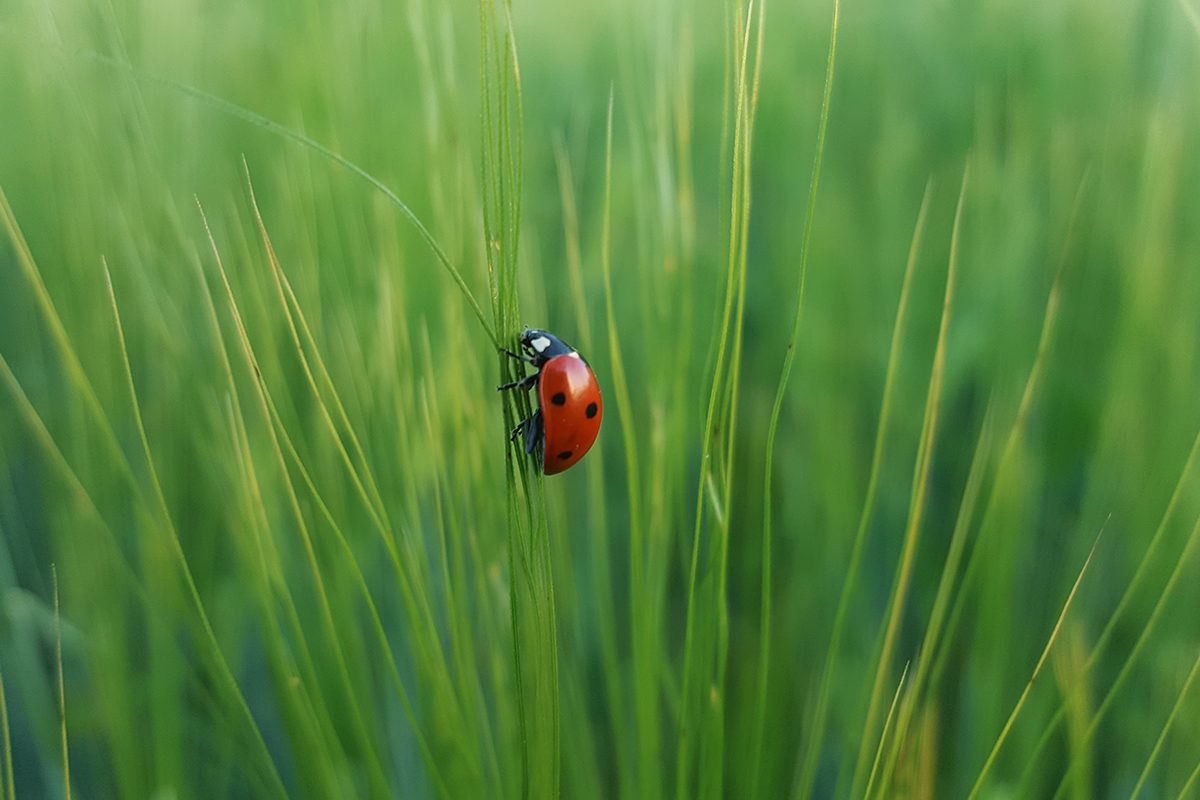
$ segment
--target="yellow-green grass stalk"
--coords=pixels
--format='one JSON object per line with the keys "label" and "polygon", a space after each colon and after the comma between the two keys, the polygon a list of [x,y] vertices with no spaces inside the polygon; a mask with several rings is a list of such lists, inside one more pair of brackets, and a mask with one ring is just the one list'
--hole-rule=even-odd
{"label": "yellow-green grass stalk", "polygon": [[1102,527],[1067,597],[1049,638],[1024,689],[1001,731],[986,760],[967,799],[974,800],[981,790],[988,773],[999,751],[1026,701],[1036,679],[1049,654],[1076,593],[1103,533]]}
{"label": "yellow-green grass stalk", "polygon": [[1193,787],[1197,785],[1198,780],[1200,780],[1200,762],[1198,762],[1181,789],[1176,800],[1184,800],[1189,794]]}
{"label": "yellow-green grass stalk", "polygon": [[[727,396],[723,426],[726,432],[724,482],[722,493],[725,509],[732,509],[733,463],[736,452],[739,389],[743,344],[748,258],[749,224],[752,190],[753,142],[754,121],[759,95],[766,7],[766,0],[760,0],[756,27],[755,58],[748,89],[744,73],[740,78],[741,91],[749,93],[740,123],[745,131],[742,152],[736,156],[741,160],[742,184],[740,191],[741,210],[737,234],[730,241],[730,259],[736,259],[738,277],[737,306],[733,328],[734,339],[726,388]],[[728,586],[730,518],[727,514],[720,529],[718,608],[718,647],[715,685],[725,693],[729,642]],[[745,32],[747,48],[752,25],[748,15]],[[723,732],[725,723],[722,718],[719,723]],[[748,68],[743,59],[741,70]],[[719,763],[723,766],[723,755]]]}
{"label": "yellow-green grass stalk", "polygon": [[61,751],[63,770],[64,790],[67,800],[71,799],[71,774],[70,770],[66,712],[65,689],[63,675],[62,640],[61,631],[61,621],[57,567],[51,563],[54,597],[55,645],[55,656],[57,671],[58,714],[61,737]]}
{"label": "yellow-green grass stalk", "polygon": [[864,792],[864,797],[871,797],[873,788],[879,773],[881,757],[890,735],[894,735],[892,725],[898,705],[905,688],[910,662],[906,662],[891,703],[884,724],[879,746],[877,749],[866,788]]}
{"label": "yellow-green grass stalk", "polygon": [[[39,308],[54,336],[55,343],[76,389],[81,393],[114,461],[133,492],[139,517],[150,529],[165,533],[167,542],[181,569],[192,602],[203,630],[203,639],[208,647],[199,651],[211,656],[212,665],[230,702],[236,707],[243,722],[243,732],[257,756],[263,790],[280,797],[287,795],[279,773],[215,635],[167,508],[153,463],[139,408],[135,398],[132,407],[142,446],[163,517],[159,521],[151,511],[129,462],[119,444],[111,424],[76,354],[4,193],[0,187],[0,213],[16,250],[18,261],[38,300]],[[132,380],[127,368],[126,377],[134,398]]]}
{"label": "yellow-green grass stalk", "polygon": [[[949,659],[950,649],[978,570],[983,561],[983,556],[990,541],[988,537],[995,525],[1003,495],[1014,478],[1015,461],[1025,434],[1029,415],[1037,392],[1041,385],[1045,362],[1058,316],[1062,280],[1066,257],[1070,244],[1069,231],[1057,272],[1048,297],[1036,353],[1024,386],[1016,414],[1002,451],[978,533],[942,637],[929,682],[929,691],[931,695],[937,691]],[[1076,201],[1082,196],[1082,184]]]}
{"label": "yellow-green grass stalk", "polygon": [[[619,661],[615,603],[613,595],[608,523],[605,500],[607,496],[603,466],[603,441],[596,439],[587,466],[591,544],[589,551],[593,589],[597,595],[597,619],[602,657],[607,708],[614,734],[616,769],[620,797],[634,797],[632,768],[624,739],[628,732],[624,685]],[[569,157],[562,136],[556,135],[554,139],[555,158],[563,217],[567,267],[572,291],[572,303],[581,343],[586,353],[594,352],[592,331],[583,284],[583,261],[581,253],[576,195]],[[605,221],[608,222],[611,199],[611,141],[608,122],[606,129]],[[607,236],[602,241],[602,259],[608,251]],[[606,316],[610,287],[606,287]]]}
{"label": "yellow-green grass stalk", "polygon": [[[723,757],[720,744],[714,745],[706,737],[722,738],[723,726],[721,687],[711,683],[713,658],[706,647],[696,647],[697,626],[706,626],[715,614],[719,628],[722,611],[714,602],[708,602],[708,591],[697,601],[697,580],[704,515],[704,499],[714,471],[728,468],[728,455],[712,445],[717,436],[718,400],[728,389],[725,365],[732,315],[738,288],[738,263],[741,224],[748,209],[747,185],[744,177],[748,94],[746,72],[754,7],[752,0],[746,10],[745,24],[734,27],[738,48],[736,60],[732,195],[728,266],[721,321],[714,331],[718,344],[702,438],[699,482],[695,511],[695,524],[689,569],[676,762],[676,798],[682,800],[691,796],[692,754],[698,742],[717,747],[717,754],[709,753],[696,764],[700,768],[698,792],[703,793],[707,777],[719,786]],[[724,546],[721,530],[726,528],[727,516],[719,515],[709,542],[709,567],[705,582],[714,579],[719,583],[723,578],[713,572],[723,564],[720,555]],[[714,702],[712,715],[703,713],[703,684],[694,692],[692,683],[708,677]],[[720,632],[704,630],[705,641],[713,634],[712,647],[719,648]],[[693,713],[703,714],[699,722],[692,722]]]}
{"label": "yellow-green grass stalk", "polygon": [[11,738],[6,695],[2,671],[0,671],[0,727],[3,737],[3,761],[4,789],[8,800],[15,800],[15,784],[11,743]]}
{"label": "yellow-green grass stalk", "polygon": [[[275,426],[269,424],[268,429],[273,450],[284,479],[288,504],[291,510],[311,569],[327,637],[337,664],[338,673],[342,684],[342,700],[347,703],[358,745],[365,755],[368,780],[374,792],[388,792],[388,782],[378,753],[374,747],[349,669],[344,643],[334,616],[327,586],[327,580],[320,563],[294,486],[291,480]],[[248,368],[254,377],[255,386],[265,418],[270,419],[265,391],[261,378],[261,372],[249,341],[247,330],[223,265],[218,259],[218,267],[226,292],[230,311],[235,323]]]}
{"label": "yellow-green grass stalk", "polygon": [[[387,638],[377,607],[358,562],[339,524],[323,499],[287,430],[262,376],[257,359],[241,325],[241,317],[231,296],[231,307],[239,326],[239,337],[253,373],[256,391],[264,417],[272,429],[273,448],[290,491],[294,494],[279,440],[286,446],[288,456],[301,476],[313,499],[341,548],[354,575],[357,586],[361,591],[370,613],[380,648],[386,659],[391,679],[409,720],[426,767],[441,796],[452,796],[418,722],[399,673],[398,666]],[[391,548],[395,569],[402,587],[402,593],[409,599],[408,606],[412,630],[418,634],[419,641],[418,650],[445,668],[445,661],[438,646],[436,631],[431,628],[432,634],[420,635],[429,626],[434,626],[428,603],[423,602],[419,611],[406,571],[400,566],[396,551]],[[322,373],[330,383],[330,392],[337,396],[320,357],[308,325],[274,253],[264,227],[260,229],[269,254],[273,271],[283,300],[282,293],[285,287],[294,306],[296,315],[309,338],[309,343]],[[456,719],[456,724],[460,729],[458,736],[460,746],[471,740],[461,729],[463,723],[458,717],[461,712],[450,689],[440,688],[440,700],[448,705],[451,718]],[[294,621],[293,625],[301,642],[303,638],[293,603],[286,585],[280,576],[281,591],[285,594],[290,614]],[[470,769],[470,773],[476,781],[481,780],[477,754],[471,750],[462,755]],[[387,517],[375,516],[374,521],[386,546],[393,542],[383,528],[380,520]],[[266,525],[266,513],[255,481],[254,491],[260,516]],[[249,472],[253,475],[253,459],[247,443],[243,457],[250,466]],[[220,333],[213,309],[211,318],[215,336],[220,340]],[[214,254],[223,276],[224,272],[215,243],[210,241],[214,249]],[[229,370],[230,395],[236,398],[236,388]],[[297,338],[295,342],[300,358],[304,360],[303,350]],[[245,440],[244,426],[239,409],[238,422]],[[354,469],[347,456],[347,471]],[[435,677],[446,677],[440,668]],[[292,311],[284,306],[290,322]],[[421,598],[426,599],[427,592],[421,591]],[[326,410],[325,419],[331,423]],[[226,359],[225,368],[231,370]],[[364,494],[364,505],[369,502]],[[253,209],[258,214],[257,203]],[[428,640],[433,639],[433,648]],[[220,350],[224,353],[223,342]],[[318,395],[318,403],[323,403]],[[342,408],[340,400],[337,407]]]}
{"label": "yellow-green grass stalk", "polygon": [[[341,399],[326,368],[302,309],[280,264],[265,228],[251,186],[251,199],[280,299],[298,356],[314,398],[351,478],[391,558],[394,569],[407,597],[413,597],[409,576],[401,563],[393,531],[375,480]],[[471,695],[476,681],[473,671],[464,662],[466,648],[461,620],[452,602],[449,610],[451,638],[456,655],[461,697],[447,686],[442,692],[463,741],[478,741],[478,729],[473,735],[464,730],[466,709],[461,702]],[[419,599],[423,620],[414,619],[414,630],[424,630],[423,639],[439,666],[434,676],[449,682],[449,673],[426,590],[415,594]],[[300,323],[314,362],[335,405],[343,427],[355,448],[359,467],[355,465],[341,440],[341,435],[318,388],[296,328],[296,320]],[[474,775],[479,775],[483,767],[474,751],[467,756]],[[443,575],[448,594],[458,583],[449,579],[448,563],[444,562],[446,569]],[[426,335],[425,350],[427,359],[433,358]],[[433,380],[432,362],[427,362],[428,379]],[[436,458],[438,464],[444,463],[443,459]],[[365,479],[359,477],[360,468]],[[439,514],[442,506],[437,502]]]}
{"label": "yellow-green grass stalk", "polygon": [[[1109,642],[1119,621],[1124,615],[1136,591],[1149,574],[1149,568],[1166,532],[1169,523],[1173,518],[1197,459],[1200,454],[1200,430],[1198,432],[1160,521],[1129,583],[1097,639],[1081,672],[1081,679],[1087,676],[1098,661]],[[1040,756],[1050,741],[1058,726],[1066,716],[1070,698],[1065,698],[1047,724],[1033,749],[1032,754],[1018,783],[1018,787],[1027,787]]]}
{"label": "yellow-green grass stalk", "polygon": [[1191,686],[1200,670],[1200,655],[1198,655],[1177,697],[1176,701],[1150,754],[1131,795],[1129,800],[1136,800],[1139,795],[1152,768],[1160,752],[1165,740]]}
{"label": "yellow-green grass stalk", "polygon": [[885,632],[851,786],[851,797],[857,798],[866,775],[866,764],[871,742],[875,741],[875,719],[884,682],[890,670],[893,651],[906,604],[920,531],[936,437],[947,340],[958,267],[962,216],[965,203],[969,172],[969,166],[964,171],[954,220],[940,326],[927,394],[922,430],[915,461],[907,523],[902,548],[889,600]]}
{"label": "yellow-green grass stalk", "polygon": [[[1129,676],[1133,666],[1149,639],[1184,569],[1200,541],[1200,518],[1199,516],[1149,617],[1142,628],[1135,643],[1096,710],[1084,734],[1082,744],[1085,745],[1091,741],[1105,715],[1111,708],[1115,698]],[[1076,777],[1083,762],[1082,756],[1075,756],[1071,761],[1053,797],[1060,798]]]}
{"label": "yellow-green grass stalk", "polygon": [[[865,499],[852,546],[850,558],[815,699],[815,705],[804,751],[796,797],[807,800],[811,795],[818,760],[824,737],[831,688],[849,607],[862,565],[868,528],[873,514],[899,361],[913,276],[924,232],[932,190],[932,181],[926,185],[909,250],[896,313]],[[764,726],[767,682],[764,675],[759,676],[759,725],[755,733],[759,737],[756,752],[761,748],[761,731]],[[769,637],[764,633],[760,641],[760,670],[767,667],[769,651]],[[769,619],[769,586],[763,585],[765,618]],[[764,508],[764,542],[769,539],[770,519]],[[765,485],[765,491],[770,492],[769,480]],[[769,557],[764,548],[764,560]]]}

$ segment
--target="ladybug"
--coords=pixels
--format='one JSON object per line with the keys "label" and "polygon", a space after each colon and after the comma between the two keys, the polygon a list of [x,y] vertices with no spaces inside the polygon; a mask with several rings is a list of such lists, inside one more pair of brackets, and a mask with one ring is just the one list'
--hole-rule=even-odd
{"label": "ladybug", "polygon": [[536,372],[520,380],[498,387],[499,390],[537,388],[538,408],[531,418],[522,421],[512,432],[511,441],[524,434],[526,454],[540,452],[543,474],[550,475],[562,472],[577,463],[588,451],[597,437],[603,414],[601,394],[595,375],[588,364],[576,350],[557,337],[543,330],[526,328],[519,338],[521,356],[501,347],[500,351],[520,361],[532,364]]}

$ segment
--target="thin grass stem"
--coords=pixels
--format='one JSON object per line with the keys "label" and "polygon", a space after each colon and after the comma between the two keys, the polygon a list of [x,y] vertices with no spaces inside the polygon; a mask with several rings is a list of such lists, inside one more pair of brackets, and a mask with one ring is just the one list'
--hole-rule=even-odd
{"label": "thin grass stem", "polygon": [[922,432],[915,463],[908,518],[901,554],[893,584],[885,633],[851,787],[851,798],[860,797],[858,790],[866,776],[866,761],[875,733],[875,719],[883,685],[891,666],[892,655],[905,607],[920,532],[925,500],[935,445],[947,340],[957,274],[962,218],[969,175],[969,167],[963,174],[951,238],[949,262],[939,332],[927,395]]}
{"label": "thin grass stem", "polygon": [[4,785],[8,800],[15,800],[15,784],[9,722],[7,703],[2,671],[0,671],[0,728],[3,734],[4,778]]}
{"label": "thin grass stem", "polygon": [[910,664],[906,662],[886,718],[880,742],[876,752],[867,786],[863,796],[868,798],[872,796],[872,790],[879,773],[880,761],[889,734],[892,730],[892,724],[905,684]]}
{"label": "thin grass stem", "polygon": [[61,738],[65,799],[70,800],[72,796],[66,716],[65,689],[64,683],[63,668],[61,625],[58,578],[56,565],[52,563],[51,568],[53,581],[54,599],[55,634],[59,723]]}
{"label": "thin grass stem", "polygon": [[[804,754],[802,770],[796,797],[806,800],[811,796],[818,760],[824,737],[831,687],[850,604],[864,555],[867,531],[873,514],[885,442],[890,420],[895,380],[897,375],[913,275],[924,232],[932,190],[931,179],[926,185],[910,246],[895,319],[866,493],[837,610],[816,697],[816,704]],[[761,732],[765,724],[766,681],[760,677],[759,690],[760,722],[756,732],[761,747]],[[770,532],[769,509],[764,508],[764,548]],[[769,651],[769,638],[764,635],[760,642],[760,663],[766,663],[763,651]],[[769,448],[774,441],[772,435],[768,440]],[[770,492],[769,481],[764,490]]]}
{"label": "thin grass stem", "polygon": [[1140,793],[1161,749],[1175,719],[1193,682],[1200,671],[1200,654],[1198,654],[1170,713],[1142,771],[1131,795],[1130,800],[1136,800]]}
{"label": "thin grass stem", "polygon": [[1069,593],[1045,647],[1023,691],[1000,733],[967,799],[974,800],[983,786],[988,772],[1023,706],[1042,667],[1056,639],[1071,603],[1094,554],[1104,530],[1102,527]]}

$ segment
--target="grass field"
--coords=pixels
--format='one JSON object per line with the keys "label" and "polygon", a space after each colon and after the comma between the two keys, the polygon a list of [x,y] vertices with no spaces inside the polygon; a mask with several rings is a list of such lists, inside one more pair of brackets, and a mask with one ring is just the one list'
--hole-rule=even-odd
{"label": "grass field", "polygon": [[[753,0],[564,2],[9,0],[0,4],[0,792],[3,798],[403,797],[408,798],[1197,798],[1200,790],[1200,90],[1200,11],[1193,0]],[[595,367],[607,409],[599,441],[579,467],[546,479],[506,437],[529,403],[494,388],[520,375],[498,352],[528,323],[574,343]]]}

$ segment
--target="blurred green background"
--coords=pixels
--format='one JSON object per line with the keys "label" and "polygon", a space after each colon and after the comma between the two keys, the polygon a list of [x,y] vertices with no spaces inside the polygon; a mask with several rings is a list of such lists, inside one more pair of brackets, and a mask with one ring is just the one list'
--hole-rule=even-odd
{"label": "blurred green background", "polygon": [[[10,0],[0,3],[0,378],[0,637],[6,796],[59,798],[78,797],[968,797],[1199,797],[1200,477],[1193,467],[1200,412],[1200,20],[1189,0],[846,0],[840,9],[832,93],[807,261],[801,259],[833,17],[832,2],[514,2],[510,9],[466,1]],[[602,436],[581,466],[543,482],[504,442],[517,412],[494,392],[509,370],[453,277],[397,205],[346,166],[235,113],[223,100],[301,133],[367,171],[410,205],[505,345],[525,323],[555,331],[589,358],[606,401]],[[771,455],[769,562],[764,562],[764,486],[771,411],[789,343],[804,262],[802,318]],[[1064,618],[1055,627],[1101,527],[1104,531]],[[1005,728],[1053,635],[1053,645],[1010,727]]]}

